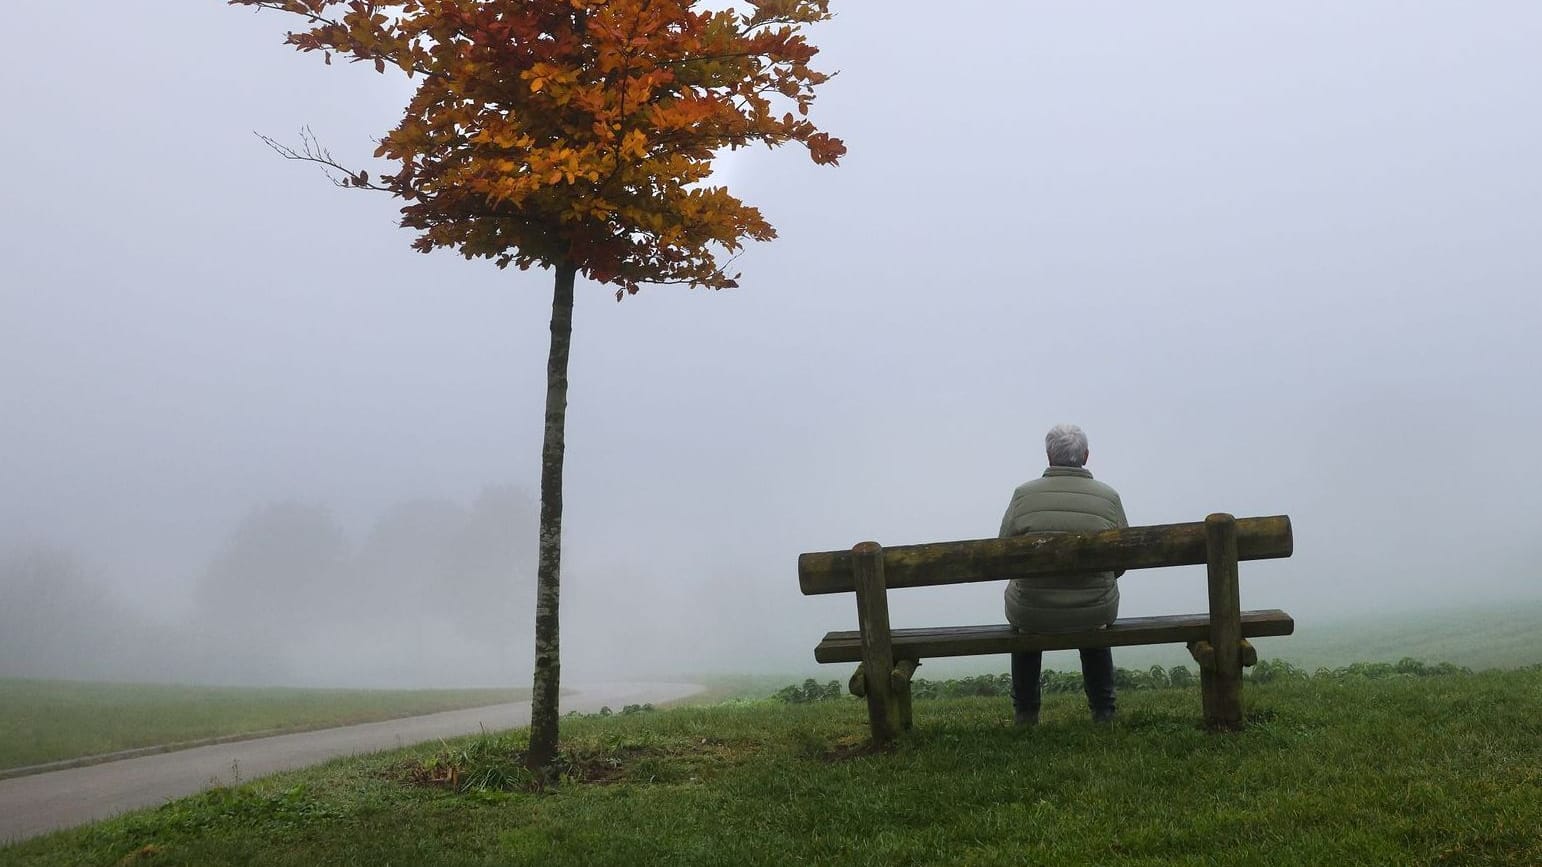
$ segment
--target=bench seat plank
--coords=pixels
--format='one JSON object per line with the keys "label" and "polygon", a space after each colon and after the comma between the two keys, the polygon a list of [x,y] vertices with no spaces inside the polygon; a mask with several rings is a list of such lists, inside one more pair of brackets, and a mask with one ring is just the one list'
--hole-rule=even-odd
{"label": "bench seat plank", "polygon": [[[1120,619],[1107,628],[1068,633],[1039,634],[1019,632],[1007,625],[898,629],[891,630],[894,659],[925,659],[942,657],[997,654],[1033,650],[1059,650],[1086,647],[1112,647],[1187,642],[1209,639],[1210,619],[1208,613]],[[1294,619],[1281,609],[1242,611],[1242,637],[1247,638],[1291,635],[1294,630]],[[859,631],[832,631],[815,647],[816,660],[821,663],[858,662],[863,658]]]}

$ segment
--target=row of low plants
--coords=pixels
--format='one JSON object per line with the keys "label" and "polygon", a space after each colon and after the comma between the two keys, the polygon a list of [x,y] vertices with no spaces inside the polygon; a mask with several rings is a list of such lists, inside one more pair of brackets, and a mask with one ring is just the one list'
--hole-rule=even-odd
{"label": "row of low plants", "polygon": [[1309,673],[1304,669],[1288,662],[1276,660],[1262,660],[1245,674],[1252,680],[1261,683],[1273,681],[1302,681],[1312,679],[1342,680],[1355,678],[1378,679],[1393,677],[1422,677],[1460,675],[1472,675],[1472,669],[1448,662],[1428,663],[1409,657],[1404,657],[1395,663],[1379,662],[1358,662],[1338,668],[1320,667]]}
{"label": "row of low plants", "polygon": [[[1376,662],[1358,662],[1338,668],[1321,667],[1312,672],[1282,660],[1262,660],[1244,673],[1247,678],[1256,683],[1320,679],[1337,680],[1358,678],[1419,677],[1472,674],[1470,669],[1445,662],[1433,664],[1405,657],[1396,663]],[[1010,674],[1001,673],[942,680],[916,678],[912,683],[912,696],[918,699],[1006,696],[1012,691]],[[1196,670],[1183,666],[1164,667],[1155,664],[1148,669],[1115,668],[1115,685],[1118,690],[1143,690],[1194,687],[1199,679]],[[801,684],[787,685],[772,695],[774,699],[793,704],[840,699],[844,693],[843,685],[837,679],[822,683],[810,677]],[[1079,692],[1084,688],[1080,671],[1043,670],[1041,674],[1041,690],[1047,693]]]}
{"label": "row of low plants", "polygon": [[[578,711],[569,711],[565,716],[569,718],[592,717],[607,717],[617,713],[607,705],[601,707],[599,711],[594,713],[582,713]],[[656,707],[651,703],[625,705],[619,713],[624,716],[653,711]]]}

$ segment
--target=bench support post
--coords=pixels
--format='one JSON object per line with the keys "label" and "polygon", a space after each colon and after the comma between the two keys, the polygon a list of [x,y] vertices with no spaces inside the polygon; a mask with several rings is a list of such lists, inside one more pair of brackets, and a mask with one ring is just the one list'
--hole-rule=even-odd
{"label": "bench support post", "polygon": [[1201,667],[1201,681],[1206,726],[1213,730],[1234,730],[1241,727],[1243,718],[1241,699],[1243,662],[1239,589],[1238,584],[1238,556],[1236,522],[1231,514],[1217,513],[1207,517],[1205,523],[1207,554],[1211,651],[1214,665]]}
{"label": "bench support post", "polygon": [[900,730],[901,716],[897,692],[891,681],[894,665],[886,591],[883,569],[883,549],[875,542],[862,542],[853,548],[852,568],[862,643],[864,683],[873,741],[877,744],[884,744],[896,737]]}

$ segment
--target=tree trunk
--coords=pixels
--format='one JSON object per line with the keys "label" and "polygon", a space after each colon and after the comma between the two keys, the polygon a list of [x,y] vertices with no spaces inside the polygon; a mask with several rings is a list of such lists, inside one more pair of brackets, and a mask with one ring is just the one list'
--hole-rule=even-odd
{"label": "tree trunk", "polygon": [[567,261],[557,265],[551,319],[541,483],[541,497],[535,629],[534,676],[530,738],[526,766],[544,781],[558,748],[559,690],[560,686],[559,611],[563,471],[568,380],[568,363],[571,341],[576,267]]}

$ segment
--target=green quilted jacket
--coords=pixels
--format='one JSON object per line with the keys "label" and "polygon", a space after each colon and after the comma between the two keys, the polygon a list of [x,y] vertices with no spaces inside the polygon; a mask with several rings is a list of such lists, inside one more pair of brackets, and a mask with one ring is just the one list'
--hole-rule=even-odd
{"label": "green quilted jacket", "polygon": [[[1097,480],[1084,468],[1051,466],[1039,477],[1016,488],[1002,521],[999,536],[1005,538],[1026,533],[1052,531],[1086,532],[1129,526],[1120,497],[1113,488]],[[1105,625],[1116,619],[1119,597],[1115,572],[1011,580],[1005,592],[1007,621],[1020,630],[1035,632],[1071,631]]]}

